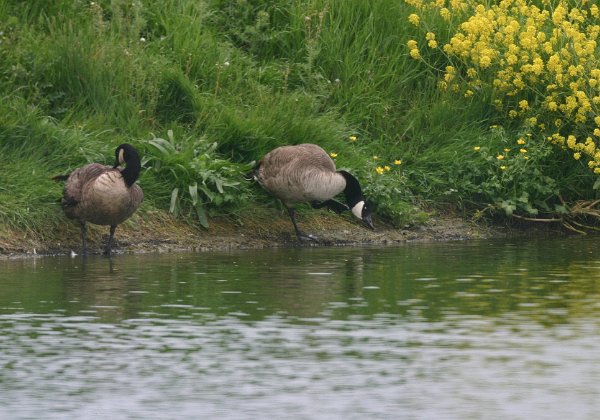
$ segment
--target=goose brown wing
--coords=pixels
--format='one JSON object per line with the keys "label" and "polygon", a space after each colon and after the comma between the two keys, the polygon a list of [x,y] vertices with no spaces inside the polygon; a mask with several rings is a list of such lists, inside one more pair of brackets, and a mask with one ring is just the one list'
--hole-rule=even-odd
{"label": "goose brown wing", "polygon": [[130,187],[131,203],[132,213],[139,207],[143,200],[144,196],[143,191],[139,185],[135,184]]}
{"label": "goose brown wing", "polygon": [[308,143],[306,144],[302,144],[295,146],[291,146],[294,148],[294,152],[297,156],[297,160],[301,162],[304,167],[313,166],[317,169],[325,171],[330,171],[335,172],[336,168],[333,161],[324,149],[317,145]]}
{"label": "goose brown wing", "polygon": [[76,216],[72,212],[73,208],[76,207],[81,200],[83,187],[88,183],[112,168],[98,163],[92,163],[76,169],[70,174],[65,184],[62,201],[62,206],[67,216],[72,217]]}
{"label": "goose brown wing", "polygon": [[285,146],[277,148],[266,154],[259,164],[262,179],[267,179],[277,177],[282,170],[287,171],[305,171],[309,170],[328,171],[335,172],[336,168],[334,163],[327,153],[321,147],[314,144],[302,144],[293,146]]}
{"label": "goose brown wing", "polygon": [[322,189],[321,183],[326,184],[328,179],[335,174],[335,164],[322,148],[313,144],[299,144],[301,145],[279,147],[268,153],[259,164],[257,179],[262,186],[289,206],[297,203],[316,199],[315,190]]}

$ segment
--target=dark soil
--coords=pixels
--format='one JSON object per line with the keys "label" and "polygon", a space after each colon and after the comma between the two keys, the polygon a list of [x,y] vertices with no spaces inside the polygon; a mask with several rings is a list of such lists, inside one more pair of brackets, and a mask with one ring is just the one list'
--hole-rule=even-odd
{"label": "dark soil", "polygon": [[[489,226],[482,223],[474,223],[453,215],[433,216],[425,225],[397,229],[381,221],[375,221],[376,227],[374,231],[367,229],[356,219],[350,216],[340,216],[324,211],[307,212],[299,217],[299,223],[304,231],[319,238],[319,242],[300,242],[296,237],[287,215],[274,209],[269,214],[260,216],[253,215],[236,221],[228,220],[212,220],[209,229],[185,223],[161,212],[149,211],[136,215],[116,229],[114,253],[135,253],[215,250],[310,246],[348,246],[397,244],[409,241],[438,241],[497,238],[531,233],[531,229],[511,228],[504,226]],[[73,222],[65,219],[47,231],[40,233],[10,230],[0,226],[0,258],[9,258],[38,255],[54,255],[80,253],[79,227]],[[88,246],[90,254],[100,254],[108,237],[108,227],[88,225]]]}

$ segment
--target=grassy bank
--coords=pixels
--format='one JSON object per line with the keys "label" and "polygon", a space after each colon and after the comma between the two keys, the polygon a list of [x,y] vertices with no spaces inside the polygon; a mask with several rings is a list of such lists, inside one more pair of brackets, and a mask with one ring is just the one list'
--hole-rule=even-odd
{"label": "grassy bank", "polygon": [[130,142],[140,149],[144,158],[140,183],[146,195],[143,212],[150,219],[154,211],[167,212],[188,223],[210,229],[211,220],[224,217],[239,223],[258,207],[267,213],[279,211],[275,202],[241,176],[267,151],[282,144],[318,143],[333,155],[338,166],[358,175],[379,216],[398,226],[423,223],[431,212],[452,208],[469,215],[562,220],[579,229],[578,224],[592,224],[595,214],[575,203],[596,199],[600,158],[595,146],[600,137],[598,44],[598,8],[589,2],[457,1],[447,2],[374,0],[236,1],[213,0],[83,1],[5,0],[0,6],[0,222],[8,229],[41,234],[64,223],[58,203],[62,187],[49,178],[91,161],[109,162],[118,143]]}

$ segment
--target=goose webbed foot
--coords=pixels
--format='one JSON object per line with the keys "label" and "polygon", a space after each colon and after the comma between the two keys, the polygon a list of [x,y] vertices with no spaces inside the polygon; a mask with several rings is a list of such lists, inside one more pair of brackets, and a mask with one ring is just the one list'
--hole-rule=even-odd
{"label": "goose webbed foot", "polygon": [[312,235],[307,234],[301,231],[298,227],[297,223],[295,219],[295,210],[291,207],[287,207],[286,205],[288,213],[293,224],[296,235],[299,241],[309,241],[318,242],[318,238]]}
{"label": "goose webbed foot", "polygon": [[303,241],[311,241],[317,243],[319,243],[319,239],[315,236],[313,235],[307,234],[301,231],[297,231],[296,233],[298,240]]}

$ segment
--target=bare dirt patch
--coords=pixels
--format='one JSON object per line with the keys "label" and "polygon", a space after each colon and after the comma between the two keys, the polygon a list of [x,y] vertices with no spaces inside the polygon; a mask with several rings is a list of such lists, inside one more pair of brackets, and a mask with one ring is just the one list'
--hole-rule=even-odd
{"label": "bare dirt patch", "polygon": [[[453,215],[434,216],[424,225],[399,229],[376,219],[376,229],[372,232],[350,216],[341,216],[325,211],[311,211],[300,216],[299,223],[305,231],[318,237],[319,243],[302,243],[297,240],[287,214],[274,210],[237,219],[212,219],[209,230],[183,222],[164,212],[148,211],[137,214],[118,228],[115,235],[116,243],[114,249],[115,253],[133,253],[217,250],[309,246],[347,246],[395,244],[411,241],[441,241],[507,237],[514,234],[516,230],[505,227],[475,223]],[[34,232],[11,230],[0,226],[0,258],[9,258],[38,255],[54,255],[80,253],[80,238],[77,224],[65,219],[43,232]],[[88,225],[89,253],[100,254],[108,237],[108,227]]]}

